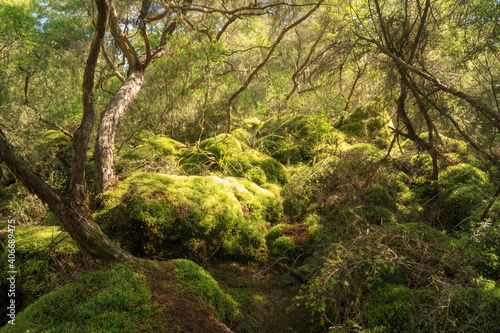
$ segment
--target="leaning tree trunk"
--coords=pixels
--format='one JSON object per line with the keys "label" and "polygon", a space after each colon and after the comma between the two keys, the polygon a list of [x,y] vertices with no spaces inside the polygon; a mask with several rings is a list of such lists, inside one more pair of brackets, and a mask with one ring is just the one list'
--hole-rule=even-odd
{"label": "leaning tree trunk", "polygon": [[85,205],[71,198],[64,198],[60,195],[34,173],[30,169],[19,154],[10,143],[0,130],[0,157],[14,174],[28,189],[32,193],[38,196],[60,220],[64,228],[70,235],[84,253],[89,254],[97,258],[105,260],[125,260],[133,257],[124,251],[118,246],[110,241],[102,232],[99,227],[92,221],[90,209]]}
{"label": "leaning tree trunk", "polygon": [[117,129],[131,103],[135,100],[144,82],[144,71],[138,70],[131,73],[110,101],[102,114],[97,134],[97,138],[94,152],[97,193],[103,193],[115,182],[116,178],[114,167],[114,146]]}

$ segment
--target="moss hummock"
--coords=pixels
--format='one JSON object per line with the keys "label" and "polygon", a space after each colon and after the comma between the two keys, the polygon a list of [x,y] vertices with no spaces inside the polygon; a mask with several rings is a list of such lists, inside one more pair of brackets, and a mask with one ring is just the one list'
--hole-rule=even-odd
{"label": "moss hummock", "polygon": [[266,249],[264,237],[266,226],[280,218],[282,209],[279,196],[246,180],[231,178],[225,179],[213,176],[176,176],[151,173],[133,173],[126,180],[121,182],[113,189],[103,195],[104,208],[95,215],[96,220],[100,222],[103,230],[122,241],[124,246],[137,255],[174,257],[180,255],[195,258],[207,258],[217,253],[230,256],[254,258],[260,258]]}
{"label": "moss hummock", "polygon": [[266,183],[283,184],[287,182],[289,177],[288,172],[283,165],[273,158],[247,146],[239,142],[234,136],[222,134],[214,138],[206,139],[200,143],[200,148],[204,154],[200,153],[195,149],[188,150],[182,155],[181,160],[184,169],[189,170],[193,170],[202,169],[201,166],[210,165],[215,165],[218,171],[225,176],[232,176],[245,178],[259,185]]}
{"label": "moss hummock", "polygon": [[224,322],[229,322],[237,318],[239,314],[238,305],[231,296],[223,292],[219,286],[218,282],[207,272],[201,267],[192,261],[184,259],[176,259],[174,261],[177,267],[174,271],[176,274],[180,283],[181,283],[186,287],[188,291],[200,297],[203,303],[211,309],[218,319]]}
{"label": "moss hummock", "polygon": [[146,286],[145,279],[139,276],[126,266],[119,265],[102,270],[86,273],[78,280],[60,287],[39,299],[19,314],[15,320],[15,325],[7,325],[1,329],[1,332],[100,332],[153,332],[147,325],[139,327],[138,322],[144,324],[144,317],[153,317],[154,311],[148,304],[151,296]]}

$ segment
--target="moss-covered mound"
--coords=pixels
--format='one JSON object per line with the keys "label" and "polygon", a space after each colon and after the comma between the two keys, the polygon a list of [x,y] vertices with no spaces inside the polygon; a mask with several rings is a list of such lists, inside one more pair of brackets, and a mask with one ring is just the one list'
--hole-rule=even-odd
{"label": "moss-covered mound", "polygon": [[147,305],[151,296],[146,286],[144,279],[136,275],[131,269],[124,266],[118,266],[85,274],[77,281],[60,287],[39,299],[16,317],[15,326],[7,325],[0,331],[5,332],[114,332],[148,332],[147,326],[142,327],[137,324],[146,317],[152,317],[151,309]]}
{"label": "moss-covered mound", "polygon": [[266,155],[239,142],[234,136],[222,134],[214,138],[203,140],[200,144],[201,153],[194,148],[185,152],[181,160],[184,169],[193,170],[200,169],[200,166],[207,165],[216,166],[218,170],[225,176],[232,176],[245,178],[260,185],[266,183],[283,184],[288,181],[288,173],[285,167],[273,158]]}
{"label": "moss-covered mound", "polygon": [[179,282],[185,286],[187,291],[199,296],[202,301],[207,307],[211,309],[218,319],[224,322],[230,322],[237,318],[239,312],[237,303],[233,299],[233,298],[221,290],[217,281],[213,279],[213,277],[201,267],[192,261],[183,259],[176,259],[174,261],[177,267],[174,271],[178,277]]}
{"label": "moss-covered mound", "polygon": [[167,173],[176,173],[177,160],[182,153],[181,148],[183,144],[167,137],[158,135],[148,137],[140,141],[142,143],[134,147],[126,148],[119,152],[117,159],[116,169],[118,173],[122,173],[125,174],[134,171],[151,171]]}
{"label": "moss-covered mound", "polygon": [[138,255],[175,257],[182,256],[206,258],[218,253],[233,256],[256,258],[260,257],[265,248],[264,234],[268,223],[275,222],[281,217],[281,206],[278,193],[274,192],[272,187],[267,190],[245,180],[238,180],[234,178],[223,179],[215,176],[204,177],[198,176],[173,176],[151,173],[134,173],[103,196],[104,208],[95,215],[104,231],[121,240],[123,245]]}
{"label": "moss-covered mound", "polygon": [[385,148],[389,146],[391,135],[387,128],[387,126],[390,121],[387,113],[381,104],[376,102],[371,102],[363,107],[358,108],[345,119],[339,128],[339,130],[358,139],[370,140],[372,142],[379,148]]}
{"label": "moss-covered mound", "polygon": [[467,221],[471,220],[478,219],[486,206],[484,199],[493,194],[494,190],[492,185],[488,182],[488,178],[484,172],[468,164],[461,163],[449,167],[440,173],[440,179],[438,185],[440,191],[434,203],[436,215],[436,223],[446,229],[453,229],[467,226]]}
{"label": "moss-covered mound", "polygon": [[[15,230],[16,242],[16,247],[15,266],[19,270],[21,278],[17,280],[19,284],[17,287],[22,295],[24,305],[31,303],[39,297],[65,282],[64,279],[68,279],[70,274],[76,270],[76,264],[80,258],[78,249],[70,237],[55,226],[46,227],[34,226],[17,226]],[[4,251],[0,258],[2,273],[0,273],[2,284],[6,284],[6,280],[8,268],[8,252]]]}
{"label": "moss-covered mound", "polygon": [[104,332],[108,333],[121,332],[181,332],[208,333],[229,332],[226,326],[218,320],[222,320],[228,323],[236,317],[239,310],[235,301],[221,290],[216,281],[205,271],[193,262],[186,260],[179,260],[167,262],[159,262],[144,260],[136,260],[123,264],[111,266],[98,270],[85,273],[77,280],[60,287],[39,299],[23,311],[17,314],[14,325],[5,325],[0,332]]}
{"label": "moss-covered mound", "polygon": [[262,127],[259,133],[260,140],[267,153],[279,161],[284,164],[293,164],[310,161],[321,151],[325,143],[329,142],[335,145],[335,138],[333,126],[325,117],[321,116],[317,117],[300,115],[283,122],[283,120],[278,120],[266,122]]}

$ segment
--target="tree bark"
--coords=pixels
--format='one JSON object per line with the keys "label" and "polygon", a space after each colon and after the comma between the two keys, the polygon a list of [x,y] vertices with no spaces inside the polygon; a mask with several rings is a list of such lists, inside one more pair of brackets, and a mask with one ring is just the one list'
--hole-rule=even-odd
{"label": "tree bark", "polygon": [[136,70],[130,74],[108,104],[101,116],[94,153],[95,161],[95,168],[97,193],[104,193],[116,180],[116,176],[114,168],[114,146],[116,133],[119,125],[131,103],[135,100],[144,82],[144,70]]}

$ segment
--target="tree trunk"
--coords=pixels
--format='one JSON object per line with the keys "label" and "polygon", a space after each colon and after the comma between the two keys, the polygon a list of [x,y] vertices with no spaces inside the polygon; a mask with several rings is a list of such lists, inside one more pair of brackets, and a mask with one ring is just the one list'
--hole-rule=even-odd
{"label": "tree trunk", "polygon": [[136,98],[138,93],[142,87],[144,80],[144,71],[138,70],[132,72],[110,101],[102,114],[98,130],[94,153],[97,193],[103,193],[115,182],[116,178],[114,167],[114,146],[117,129],[127,110],[131,104]]}

